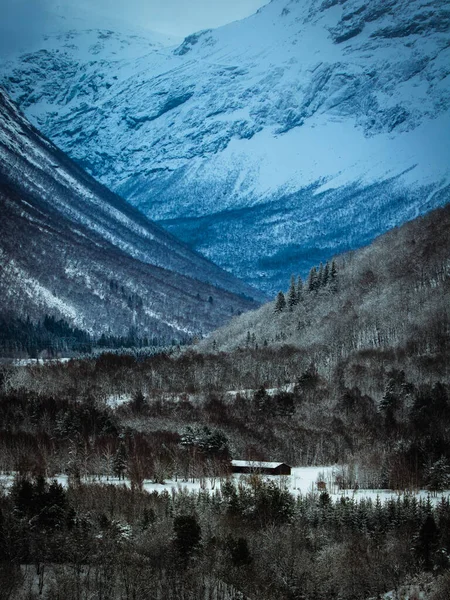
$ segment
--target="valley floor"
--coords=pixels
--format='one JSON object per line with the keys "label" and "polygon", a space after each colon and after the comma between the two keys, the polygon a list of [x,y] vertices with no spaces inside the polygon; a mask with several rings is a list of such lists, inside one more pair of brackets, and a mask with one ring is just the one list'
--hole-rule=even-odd
{"label": "valley floor", "polygon": [[[352,488],[340,488],[335,480],[337,474],[347,467],[340,465],[333,466],[321,466],[293,467],[290,476],[262,475],[261,479],[265,482],[275,484],[281,489],[286,490],[295,497],[309,496],[318,498],[321,492],[317,487],[317,482],[321,481],[326,484],[326,491],[330,498],[335,502],[343,498],[355,501],[368,500],[382,502],[407,498],[413,498],[428,502],[434,506],[438,505],[442,500],[450,502],[450,489],[434,492],[422,489],[395,490],[391,489],[364,489],[357,486]],[[142,491],[150,493],[170,493],[172,496],[177,493],[208,492],[212,494],[221,490],[224,483],[232,480],[237,486],[241,482],[249,482],[251,475],[234,474],[230,477],[206,477],[185,479],[179,478],[166,478],[163,483],[144,478],[142,485]],[[121,478],[115,476],[95,475],[89,475],[81,479],[81,483],[88,485],[100,484],[105,485],[124,486],[132,490],[133,485],[129,477]],[[2,473],[0,477],[0,489],[9,490],[13,484],[16,474]],[[55,480],[65,488],[69,486],[69,476],[65,474],[58,474],[48,480]]]}

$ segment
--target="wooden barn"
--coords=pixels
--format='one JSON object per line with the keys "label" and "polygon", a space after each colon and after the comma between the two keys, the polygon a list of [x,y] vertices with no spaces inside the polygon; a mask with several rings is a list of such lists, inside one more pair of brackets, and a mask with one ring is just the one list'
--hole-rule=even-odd
{"label": "wooden barn", "polygon": [[237,473],[248,474],[255,473],[267,475],[291,475],[291,467],[285,463],[277,462],[251,461],[243,460],[231,460],[232,473]]}

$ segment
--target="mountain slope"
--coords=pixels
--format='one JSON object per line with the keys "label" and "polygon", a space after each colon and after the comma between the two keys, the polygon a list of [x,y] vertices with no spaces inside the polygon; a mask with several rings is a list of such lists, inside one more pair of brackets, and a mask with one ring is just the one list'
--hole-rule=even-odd
{"label": "mountain slope", "polygon": [[[37,125],[88,170],[140,209],[219,264],[265,289],[274,291],[299,264],[304,272],[313,261],[366,243],[384,231],[450,200],[450,95],[450,14],[446,0],[378,0],[368,3],[363,0],[274,0],[250,18],[218,29],[191,35],[177,48],[158,48],[131,60],[112,50],[112,33],[89,31],[96,44],[85,45],[86,32],[72,32],[69,40],[55,36],[38,50],[1,65],[4,83]],[[99,55],[93,53],[97,43],[102,47]],[[85,59],[79,48],[87,47]]]}
{"label": "mountain slope", "polygon": [[306,357],[323,371],[337,373],[339,363],[347,375],[349,388],[355,385],[369,386],[369,374],[392,368],[406,369],[419,383],[427,382],[430,373],[445,380],[449,378],[450,338],[450,206],[446,206],[394,229],[378,238],[367,247],[337,257],[337,289],[327,286],[311,292],[305,284],[301,301],[291,310],[287,307],[276,314],[274,302],[240,316],[202,342],[199,347],[204,350],[224,350],[270,346],[278,347],[286,344],[297,347]]}
{"label": "mountain slope", "polygon": [[0,88],[0,197],[2,216],[0,227],[0,265],[1,312],[9,310],[18,315],[40,318],[46,313],[65,318],[72,324],[95,333],[109,332],[122,335],[133,325],[143,334],[184,336],[209,329],[229,318],[231,310],[242,311],[256,304],[249,297],[253,290],[192,251],[170,235],[149,221],[131,206],[99,184],[51,143],[40,136],[19,113]]}

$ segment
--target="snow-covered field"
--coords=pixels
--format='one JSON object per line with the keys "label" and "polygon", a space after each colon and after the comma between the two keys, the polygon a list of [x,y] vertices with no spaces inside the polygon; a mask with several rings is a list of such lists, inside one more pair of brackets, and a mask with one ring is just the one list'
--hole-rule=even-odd
{"label": "snow-covered field", "polygon": [[[319,493],[317,486],[317,481],[324,481],[327,486],[327,490],[333,500],[343,497],[348,497],[358,501],[362,499],[370,499],[374,502],[378,497],[382,502],[400,497],[405,495],[425,500],[429,498],[433,505],[438,504],[442,498],[450,499],[450,489],[432,495],[428,490],[407,491],[379,489],[339,489],[334,482],[336,470],[343,467],[331,466],[311,466],[309,467],[294,467],[290,476],[262,476],[267,481],[274,481],[284,488],[289,490],[294,496],[302,496],[314,493]],[[155,483],[150,480],[144,480],[143,489],[149,493],[156,492],[161,493],[165,492],[174,493],[185,491],[190,492],[206,491],[213,492],[220,489],[222,483],[227,479],[218,477],[193,478],[188,481],[181,479],[168,479],[163,483]],[[90,476],[84,479],[84,483],[98,484],[124,485],[130,488],[131,484],[129,479],[120,479],[116,477],[96,476]],[[14,479],[14,474],[0,474],[0,488],[9,489]],[[68,486],[68,476],[63,474],[53,477],[63,486]],[[246,479],[248,475],[232,475],[234,480]]]}

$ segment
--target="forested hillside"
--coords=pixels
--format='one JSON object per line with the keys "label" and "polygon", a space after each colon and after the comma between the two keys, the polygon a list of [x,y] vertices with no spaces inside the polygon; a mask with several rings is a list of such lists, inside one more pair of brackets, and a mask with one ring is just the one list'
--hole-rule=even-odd
{"label": "forested hillside", "polygon": [[199,347],[203,351],[218,351],[235,349],[291,346],[304,353],[326,378],[336,378],[340,385],[360,386],[363,393],[372,393],[377,390],[384,370],[391,368],[405,369],[414,382],[430,381],[437,377],[449,378],[450,320],[450,205],[384,234],[367,247],[340,256],[330,263],[312,269],[307,280],[299,282],[296,275],[274,302],[234,319],[231,323],[208,337]]}

